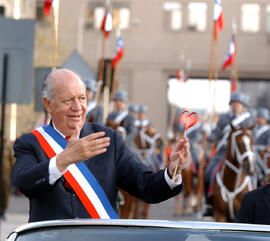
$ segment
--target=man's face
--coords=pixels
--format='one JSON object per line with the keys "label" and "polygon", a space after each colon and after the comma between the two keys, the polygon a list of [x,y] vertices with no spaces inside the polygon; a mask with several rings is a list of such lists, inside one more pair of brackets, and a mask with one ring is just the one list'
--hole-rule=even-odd
{"label": "man's face", "polygon": [[258,116],[257,119],[257,123],[260,125],[266,125],[267,124],[267,120],[262,117],[263,116]]}
{"label": "man's face", "polygon": [[144,112],[139,112],[138,117],[139,115],[139,120],[143,120],[146,119],[146,113]]}
{"label": "man's face", "polygon": [[115,100],[114,103],[115,101],[115,106],[117,111],[121,111],[124,110],[125,106],[125,102],[121,100]]}
{"label": "man's face", "polygon": [[246,107],[240,102],[236,101],[232,101],[234,102],[231,102],[231,109],[233,113],[233,114],[237,115],[243,113],[245,110],[246,112]]}
{"label": "man's face", "polygon": [[87,101],[85,89],[81,82],[79,80],[77,76],[71,73],[64,73],[64,75],[58,75],[52,83],[53,87],[53,101],[47,103],[46,109],[50,114],[53,122],[56,128],[62,133],[67,136],[71,136],[74,132],[76,126],[78,126],[80,130],[82,129],[85,119],[87,107]]}

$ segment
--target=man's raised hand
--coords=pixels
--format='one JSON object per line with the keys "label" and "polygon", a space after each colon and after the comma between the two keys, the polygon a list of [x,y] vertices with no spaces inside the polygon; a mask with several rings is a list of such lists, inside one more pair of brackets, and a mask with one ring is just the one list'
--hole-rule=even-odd
{"label": "man's raised hand", "polygon": [[94,133],[79,139],[79,135],[80,131],[79,128],[76,127],[74,132],[70,139],[68,144],[66,148],[63,152],[59,154],[56,161],[57,167],[58,168],[60,172],[64,171],[70,164],[80,162],[103,153],[107,151],[107,148],[110,144],[110,138],[108,137],[103,137],[105,136],[105,132],[100,132]]}

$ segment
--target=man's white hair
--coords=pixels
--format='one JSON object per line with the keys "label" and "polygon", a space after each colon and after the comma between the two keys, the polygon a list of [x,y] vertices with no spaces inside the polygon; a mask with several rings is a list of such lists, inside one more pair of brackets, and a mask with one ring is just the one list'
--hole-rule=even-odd
{"label": "man's white hair", "polygon": [[52,70],[50,74],[45,78],[42,88],[42,97],[46,98],[47,99],[51,102],[52,102],[54,98],[53,87],[54,89],[53,82],[55,81],[52,81],[56,78],[55,75],[60,72],[67,73],[75,75],[78,79],[81,85],[86,89],[85,84],[82,80],[80,76],[76,73],[73,71],[66,69],[62,68],[64,69],[60,69]]}

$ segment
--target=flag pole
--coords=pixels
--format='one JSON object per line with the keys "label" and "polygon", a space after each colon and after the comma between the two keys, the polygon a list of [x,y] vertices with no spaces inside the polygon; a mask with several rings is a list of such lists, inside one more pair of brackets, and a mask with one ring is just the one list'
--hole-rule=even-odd
{"label": "flag pole", "polygon": [[53,4],[52,19],[53,31],[52,44],[53,48],[52,53],[52,68],[55,69],[57,64],[57,60],[58,54],[57,56],[58,42],[58,31],[59,13],[59,0],[53,0]]}
{"label": "flag pole", "polygon": [[237,43],[236,39],[237,31],[237,26],[235,20],[235,18],[233,18],[232,28],[233,30],[234,38],[235,48],[235,52],[233,64],[233,69],[234,75],[233,75],[235,83],[235,91],[239,90],[238,89],[238,73],[237,56]]}
{"label": "flag pole", "polygon": [[[118,79],[120,71],[120,66],[119,62],[117,63],[115,63],[113,67],[113,74],[112,85],[111,98],[110,98],[112,102],[114,94],[117,89],[118,91],[119,85],[119,81]],[[116,30],[116,38],[118,42],[118,37],[122,35],[121,34],[119,27]]]}
{"label": "flag pole", "polygon": [[[106,38],[107,37],[103,36],[102,41],[102,46],[101,57],[99,66],[98,81],[99,83],[103,83],[104,67],[105,50],[106,42]],[[99,86],[98,93],[98,97],[97,101],[99,105],[100,104],[102,97],[102,88],[103,84],[101,84]]]}
{"label": "flag pole", "polygon": [[[214,16],[213,31],[211,48],[210,53],[209,79],[209,85],[208,92],[209,94],[208,103],[211,102],[210,96],[211,88],[213,77],[213,73],[214,71],[214,75],[215,83],[218,78],[218,42],[218,31],[221,31],[223,27],[223,14],[222,9],[221,2],[216,0],[214,6]],[[200,161],[200,164],[198,176],[198,182],[197,203],[196,208],[198,211],[201,207],[203,190],[204,186],[203,184],[204,168],[206,160],[207,144],[207,132],[208,131],[204,130],[203,141],[203,156]],[[206,111],[206,115],[204,119],[204,125],[208,125],[208,122],[211,126],[211,122],[213,119],[213,117],[215,109],[215,92],[216,84],[214,87],[214,91],[212,101],[213,101],[212,108],[213,106],[211,113],[208,112],[210,112],[211,111]],[[207,105],[207,110],[209,109]],[[210,119],[210,114],[212,115]]]}

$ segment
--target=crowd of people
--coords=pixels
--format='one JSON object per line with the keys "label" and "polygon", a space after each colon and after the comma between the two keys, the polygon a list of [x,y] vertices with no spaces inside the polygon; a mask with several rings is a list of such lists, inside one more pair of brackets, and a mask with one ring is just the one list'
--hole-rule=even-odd
{"label": "crowd of people", "polygon": [[[270,186],[264,177],[268,174],[261,152],[270,145],[269,109],[260,108],[256,111],[250,108],[249,99],[245,93],[233,93],[229,103],[231,111],[218,117],[218,121],[210,124],[200,119],[197,124],[187,131],[187,138],[183,136],[184,129],[174,116],[173,131],[165,141],[148,118],[148,110],[146,105],[129,104],[127,91],[121,90],[116,91],[113,96],[113,103],[114,109],[104,121],[104,114],[102,106],[98,102],[99,87],[96,80],[92,79],[81,80],[79,76],[67,69],[60,69],[52,72],[46,79],[43,86],[43,103],[51,118],[49,126],[63,138],[67,138],[67,144],[63,151],[51,156],[46,155],[41,143],[33,133],[28,133],[17,139],[14,145],[14,152],[16,160],[12,174],[12,180],[19,191],[29,198],[30,202],[29,221],[34,221],[65,218],[85,218],[90,217],[74,190],[66,188],[64,175],[69,166],[83,161],[91,172],[104,191],[113,209],[118,213],[118,205],[124,203],[118,193],[119,187],[146,202],[153,203],[162,201],[177,195],[182,188],[182,181],[181,170],[189,159],[195,172],[198,171],[203,151],[206,151],[206,164],[204,174],[204,189],[206,204],[204,216],[211,216],[213,203],[212,196],[216,173],[224,159],[227,149],[227,139],[232,128],[243,127],[253,127],[253,132],[257,175],[254,179],[254,187],[259,187],[245,195],[235,221],[251,223],[270,223],[263,218],[264,211],[263,206],[267,209],[270,202]],[[203,150],[204,136],[207,136],[207,149]],[[175,170],[177,174],[176,178],[172,180]]]}

